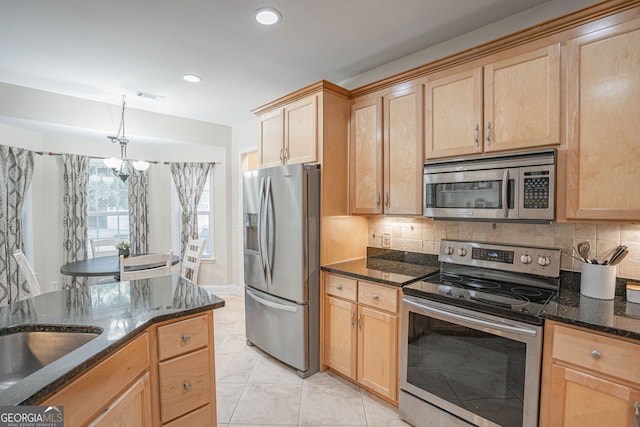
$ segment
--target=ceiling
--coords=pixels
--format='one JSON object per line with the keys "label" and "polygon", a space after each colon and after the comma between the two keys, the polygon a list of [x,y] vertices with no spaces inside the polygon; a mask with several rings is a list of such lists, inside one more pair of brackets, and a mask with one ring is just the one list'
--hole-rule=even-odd
{"label": "ceiling", "polygon": [[[256,0],[0,0],[0,82],[118,105],[124,93],[129,107],[230,126],[252,118],[251,109],[320,79],[340,83],[369,70],[543,3],[548,0]],[[254,21],[253,14],[261,6],[274,6],[284,17],[278,25],[263,28]],[[199,84],[187,83],[180,77],[185,73],[196,73],[204,78]],[[140,91],[165,97],[153,100],[135,96]]]}

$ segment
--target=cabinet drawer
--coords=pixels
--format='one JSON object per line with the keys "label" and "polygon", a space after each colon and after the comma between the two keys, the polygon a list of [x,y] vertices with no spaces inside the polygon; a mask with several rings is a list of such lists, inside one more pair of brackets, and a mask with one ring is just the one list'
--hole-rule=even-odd
{"label": "cabinet drawer", "polygon": [[394,313],[398,313],[398,290],[366,282],[360,281],[358,285],[358,303],[388,311]]}
{"label": "cabinet drawer", "polygon": [[210,402],[212,398],[210,381],[212,368],[209,364],[209,350],[206,348],[192,353],[159,363],[159,374],[161,421],[164,423]]}
{"label": "cabinet drawer", "polygon": [[189,352],[208,345],[209,336],[208,317],[205,315],[159,327],[157,332],[158,336],[158,353],[160,361],[182,354]]}
{"label": "cabinet drawer", "polygon": [[327,294],[347,299],[355,302],[357,294],[356,295],[357,284],[356,280],[337,275],[327,274],[325,276],[325,291]]}
{"label": "cabinet drawer", "polygon": [[640,345],[583,331],[556,325],[554,329],[553,348],[552,354],[555,359],[567,362],[608,375],[640,384],[640,366],[638,362],[640,358]]}
{"label": "cabinet drawer", "polygon": [[205,426],[213,426],[214,424],[212,420],[212,409],[210,404],[207,405],[192,412],[173,421],[163,426],[168,427],[182,427]]}

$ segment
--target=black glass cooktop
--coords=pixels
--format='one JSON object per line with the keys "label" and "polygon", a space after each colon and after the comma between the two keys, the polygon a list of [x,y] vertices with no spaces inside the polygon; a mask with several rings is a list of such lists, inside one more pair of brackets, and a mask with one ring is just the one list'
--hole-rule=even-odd
{"label": "black glass cooktop", "polygon": [[406,294],[433,299],[472,309],[538,323],[535,319],[556,295],[556,291],[552,290],[514,283],[442,272],[402,288]]}

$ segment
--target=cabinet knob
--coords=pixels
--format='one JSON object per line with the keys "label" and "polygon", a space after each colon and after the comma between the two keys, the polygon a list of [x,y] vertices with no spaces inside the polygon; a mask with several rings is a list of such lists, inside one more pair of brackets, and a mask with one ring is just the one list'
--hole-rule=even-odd
{"label": "cabinet knob", "polygon": [[192,386],[190,382],[186,381],[184,381],[183,386],[183,387],[185,390],[186,391],[190,391],[192,388]]}
{"label": "cabinet knob", "polygon": [[337,285],[336,288],[338,290],[342,290],[343,288],[343,286],[341,285]]}
{"label": "cabinet knob", "polygon": [[187,342],[190,340],[190,335],[186,334],[183,334],[181,338],[182,338],[182,341],[186,343]]}
{"label": "cabinet knob", "polygon": [[375,294],[372,296],[373,300],[378,300],[379,298],[379,296]]}
{"label": "cabinet knob", "polygon": [[593,350],[591,353],[591,357],[596,360],[597,360],[601,357],[601,353],[597,350]]}

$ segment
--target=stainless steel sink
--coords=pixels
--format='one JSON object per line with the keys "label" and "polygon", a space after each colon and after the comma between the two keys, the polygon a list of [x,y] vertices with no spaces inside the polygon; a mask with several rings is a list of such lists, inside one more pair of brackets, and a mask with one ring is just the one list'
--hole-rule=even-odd
{"label": "stainless steel sink", "polygon": [[29,332],[18,332],[0,336],[0,391],[9,388],[17,382],[95,338],[100,334],[98,333],[86,332],[33,331]]}

